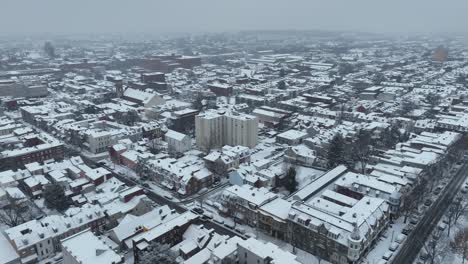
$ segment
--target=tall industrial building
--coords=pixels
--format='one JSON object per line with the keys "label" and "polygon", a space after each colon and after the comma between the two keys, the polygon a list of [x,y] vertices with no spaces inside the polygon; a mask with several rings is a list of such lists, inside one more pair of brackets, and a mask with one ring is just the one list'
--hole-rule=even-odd
{"label": "tall industrial building", "polygon": [[196,116],[195,121],[195,125],[196,143],[199,148],[205,150],[209,150],[213,148],[218,148],[228,144],[232,146],[239,145],[252,148],[256,146],[258,139],[258,120],[255,116],[237,113],[225,110],[219,111],[215,111],[211,110],[203,113]]}

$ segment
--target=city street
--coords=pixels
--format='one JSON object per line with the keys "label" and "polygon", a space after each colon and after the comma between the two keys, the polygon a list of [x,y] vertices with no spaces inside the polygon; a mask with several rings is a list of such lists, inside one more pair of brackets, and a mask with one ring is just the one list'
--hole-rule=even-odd
{"label": "city street", "polygon": [[407,241],[402,248],[397,254],[393,260],[393,263],[400,264],[412,263],[415,258],[423,246],[424,241],[425,241],[439,221],[452,201],[460,187],[463,183],[467,176],[468,164],[464,164],[458,171],[447,186],[442,194],[429,210],[419,222],[408,236]]}
{"label": "city street", "polygon": [[[164,197],[159,195],[150,189],[140,185],[132,179],[123,176],[117,173],[111,168],[107,166],[102,164],[98,164],[94,161],[82,156],[82,158],[87,164],[95,166],[99,166],[103,167],[112,173],[114,177],[115,177],[129,186],[133,186],[138,185],[142,188],[146,190],[146,195],[153,201],[159,205],[167,205],[172,208],[176,210],[180,214],[189,210],[181,203],[167,199]],[[207,228],[214,229],[218,233],[222,235],[235,236],[235,235],[243,237],[243,235],[236,232],[222,225],[218,224],[211,220],[206,220],[202,222]],[[225,186],[225,184],[221,184],[217,187]],[[209,193],[210,191],[206,192]]]}

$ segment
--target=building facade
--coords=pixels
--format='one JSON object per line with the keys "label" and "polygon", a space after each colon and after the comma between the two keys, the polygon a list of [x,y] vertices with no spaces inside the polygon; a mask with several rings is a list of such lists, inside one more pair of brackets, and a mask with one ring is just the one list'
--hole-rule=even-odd
{"label": "building facade", "polygon": [[233,112],[221,112],[210,111],[197,115],[195,119],[195,130],[197,146],[201,149],[206,150],[210,150],[214,148],[219,148],[225,145],[229,145],[233,146],[238,145],[245,146],[251,148],[256,146],[258,139],[258,119],[255,117],[250,115],[240,114]]}

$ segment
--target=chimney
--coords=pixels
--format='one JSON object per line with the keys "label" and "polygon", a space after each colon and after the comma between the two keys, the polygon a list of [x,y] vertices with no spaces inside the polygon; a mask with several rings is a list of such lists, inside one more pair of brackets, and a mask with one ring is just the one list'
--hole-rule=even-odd
{"label": "chimney", "polygon": [[106,252],[106,250],[104,249],[96,249],[96,256],[99,256]]}

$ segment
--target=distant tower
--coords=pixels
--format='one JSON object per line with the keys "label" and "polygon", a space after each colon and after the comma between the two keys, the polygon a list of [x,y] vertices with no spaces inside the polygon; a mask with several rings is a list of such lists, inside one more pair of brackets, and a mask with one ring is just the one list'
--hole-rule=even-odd
{"label": "distant tower", "polygon": [[448,57],[448,49],[442,46],[438,46],[434,51],[432,57],[433,55],[433,60],[437,62],[442,63],[446,61],[447,61]]}
{"label": "distant tower", "polygon": [[355,263],[359,258],[361,250],[362,237],[361,237],[359,229],[357,225],[357,223],[353,223],[354,227],[352,232],[351,233],[348,238],[348,259],[353,263]]}

